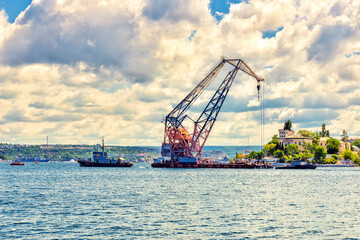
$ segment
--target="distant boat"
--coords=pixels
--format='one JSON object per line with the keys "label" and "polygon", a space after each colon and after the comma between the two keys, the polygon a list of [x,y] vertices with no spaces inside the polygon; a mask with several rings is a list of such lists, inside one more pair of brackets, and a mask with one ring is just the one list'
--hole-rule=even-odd
{"label": "distant boat", "polygon": [[38,162],[38,163],[41,162],[49,162],[49,159],[47,159],[39,157],[22,157],[24,158],[19,158],[21,162],[35,162],[33,163]]}
{"label": "distant boat", "polygon": [[23,162],[19,162],[21,161],[17,159],[14,159],[10,164],[10,165],[19,166],[24,166],[27,165]]}
{"label": "distant boat", "polygon": [[132,167],[134,163],[124,161],[123,159],[119,158],[118,159],[108,158],[107,152],[104,151],[105,147],[104,146],[104,138],[102,138],[102,151],[97,151],[93,152],[93,159],[89,159],[85,160],[83,159],[79,159],[78,162],[79,163],[81,167]]}
{"label": "distant boat", "polygon": [[317,167],[317,165],[308,163],[303,161],[295,161],[291,163],[286,165],[280,166],[275,166],[275,169],[316,169]]}

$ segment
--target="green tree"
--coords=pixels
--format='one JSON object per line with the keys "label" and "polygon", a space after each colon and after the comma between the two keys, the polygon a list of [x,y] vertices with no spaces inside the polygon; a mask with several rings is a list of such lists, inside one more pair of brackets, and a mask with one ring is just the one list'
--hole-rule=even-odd
{"label": "green tree", "polygon": [[321,137],[330,137],[330,135],[329,130],[326,130],[326,125],[324,122],[322,125],[322,129],[320,133]]}
{"label": "green tree", "polygon": [[278,144],[278,135],[277,134],[273,136],[272,139],[268,144]]}
{"label": "green tree", "polygon": [[287,155],[293,156],[299,152],[300,150],[297,144],[290,144],[285,147],[285,148]]}
{"label": "green tree", "polygon": [[307,151],[310,153],[312,146],[313,145],[308,142],[303,142],[302,144],[303,150],[304,148],[306,152]]}
{"label": "green tree", "polygon": [[347,131],[345,130],[343,130],[341,136],[341,140],[345,142],[347,142],[349,138],[347,134]]}
{"label": "green tree", "polygon": [[284,159],[286,163],[294,162],[293,161],[293,160],[292,156],[284,156]]}
{"label": "green tree", "polygon": [[324,122],[322,125],[322,129],[320,135],[321,133],[321,137],[325,137],[326,133],[326,125]]}
{"label": "green tree", "polygon": [[260,151],[256,153],[256,158],[257,160],[261,160],[265,155],[266,154],[262,151]]}
{"label": "green tree", "polygon": [[252,159],[256,158],[257,155],[255,151],[251,151],[247,156],[247,158]]}
{"label": "green tree", "polygon": [[247,156],[244,154],[240,153],[236,153],[236,159],[243,159]]}
{"label": "green tree", "polygon": [[337,154],[339,151],[339,149],[341,145],[340,141],[334,138],[331,138],[327,140],[326,143],[327,152],[330,154]]}
{"label": "green tree", "polygon": [[279,162],[283,163],[284,161],[285,163],[285,155],[283,151],[279,149],[275,151],[274,154],[275,157],[279,158]]}
{"label": "green tree", "polygon": [[11,158],[9,156],[5,155],[0,155],[0,159],[5,160],[10,160]]}
{"label": "green tree", "polygon": [[302,129],[298,131],[297,135],[304,137],[307,137],[312,138],[313,133],[312,132],[307,130]]}
{"label": "green tree", "polygon": [[276,145],[276,150],[282,150],[284,153],[285,149],[282,143],[278,142]]}
{"label": "green tree", "polygon": [[345,160],[355,160],[357,158],[356,154],[351,151],[352,150],[346,149],[340,154],[340,158],[341,157]]}
{"label": "green tree", "polygon": [[315,143],[317,145],[319,144],[319,140],[321,136],[321,134],[317,132],[314,132],[302,129],[298,131],[297,135],[304,137],[312,138],[314,144]]}
{"label": "green tree", "polygon": [[356,141],[352,143],[352,145],[360,148],[360,139],[358,140],[356,140]]}
{"label": "green tree", "polygon": [[320,141],[321,134],[317,132],[313,132],[312,136],[313,142],[313,144],[319,145]]}
{"label": "green tree", "polygon": [[280,158],[284,157],[284,152],[283,151],[278,149],[278,150],[275,151],[274,154],[275,157]]}
{"label": "green tree", "polygon": [[292,125],[292,124],[291,120],[287,120],[289,121],[285,121],[284,128],[284,130],[288,130],[291,131]]}
{"label": "green tree", "polygon": [[327,158],[325,161],[326,164],[335,164],[339,161],[338,160],[332,157],[331,158]]}
{"label": "green tree", "polygon": [[321,146],[319,146],[315,148],[314,159],[316,163],[325,163],[326,153],[325,148]]}
{"label": "green tree", "polygon": [[304,152],[303,152],[299,154],[298,153],[298,158],[302,161],[307,161],[315,155],[311,154],[309,153],[311,152],[306,151]]}
{"label": "green tree", "polygon": [[268,155],[273,155],[273,154],[276,149],[276,144],[272,143],[270,144],[266,144],[263,149],[263,151],[267,152]]}

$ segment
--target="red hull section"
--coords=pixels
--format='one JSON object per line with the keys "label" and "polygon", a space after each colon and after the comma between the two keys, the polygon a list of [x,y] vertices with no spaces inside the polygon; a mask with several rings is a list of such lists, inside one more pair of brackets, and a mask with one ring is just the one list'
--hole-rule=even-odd
{"label": "red hull section", "polygon": [[159,163],[153,163],[151,166],[155,168],[216,168],[235,169],[239,168],[248,169],[256,169],[273,168],[273,166],[269,164],[263,163],[242,163],[238,164],[226,163],[176,163],[166,162],[163,162]]}
{"label": "red hull section", "polygon": [[10,165],[19,166],[25,166],[26,164],[22,162],[16,162],[14,163],[10,163]]}

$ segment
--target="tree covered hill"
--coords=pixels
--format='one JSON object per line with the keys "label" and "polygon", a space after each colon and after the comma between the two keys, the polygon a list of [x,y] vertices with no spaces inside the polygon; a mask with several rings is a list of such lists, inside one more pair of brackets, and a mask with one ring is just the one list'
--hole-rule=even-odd
{"label": "tree covered hill", "polygon": [[[79,158],[89,158],[92,154],[93,151],[100,150],[99,145],[28,145],[14,144],[0,143],[0,159],[9,160],[13,159],[17,157],[22,157],[26,158],[31,157],[39,157],[51,160],[52,161],[68,161],[72,159],[76,160]],[[151,159],[160,155],[160,147],[122,146],[106,146],[105,149],[109,156],[122,156],[125,160],[130,161],[149,162],[153,160]]]}

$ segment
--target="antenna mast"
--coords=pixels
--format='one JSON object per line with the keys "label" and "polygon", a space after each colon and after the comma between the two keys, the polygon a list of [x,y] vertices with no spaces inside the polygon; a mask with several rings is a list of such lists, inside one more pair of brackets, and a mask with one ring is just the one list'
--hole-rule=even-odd
{"label": "antenna mast", "polygon": [[102,141],[102,145],[101,147],[103,154],[104,152],[104,136],[101,137]]}

